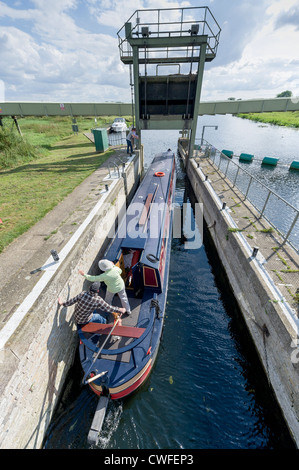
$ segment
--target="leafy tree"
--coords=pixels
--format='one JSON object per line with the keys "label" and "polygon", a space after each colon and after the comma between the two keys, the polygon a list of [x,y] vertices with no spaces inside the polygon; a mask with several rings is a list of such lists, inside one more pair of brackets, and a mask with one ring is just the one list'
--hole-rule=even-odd
{"label": "leafy tree", "polygon": [[292,92],[288,90],[282,92],[281,93],[276,95],[276,97],[290,97],[292,96]]}

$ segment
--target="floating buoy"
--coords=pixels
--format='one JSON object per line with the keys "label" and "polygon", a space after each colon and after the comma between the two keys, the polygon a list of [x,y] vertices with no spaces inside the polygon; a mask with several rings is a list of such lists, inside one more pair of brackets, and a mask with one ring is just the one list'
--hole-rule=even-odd
{"label": "floating buoy", "polygon": [[298,170],[299,170],[299,161],[293,161],[290,166],[289,169]]}
{"label": "floating buoy", "polygon": [[165,174],[164,172],[156,172],[154,175],[158,177],[162,177],[166,175]]}
{"label": "floating buoy", "polygon": [[234,157],[233,156],[233,151],[229,150],[225,150],[225,149],[221,151],[221,153],[230,158]]}
{"label": "floating buoy", "polygon": [[254,156],[250,154],[242,153],[241,153],[239,157],[240,162],[241,161],[245,161],[250,162],[253,160]]}
{"label": "floating buoy", "polygon": [[271,165],[276,166],[279,159],[278,158],[268,157],[264,157],[263,162],[262,160],[262,165]]}

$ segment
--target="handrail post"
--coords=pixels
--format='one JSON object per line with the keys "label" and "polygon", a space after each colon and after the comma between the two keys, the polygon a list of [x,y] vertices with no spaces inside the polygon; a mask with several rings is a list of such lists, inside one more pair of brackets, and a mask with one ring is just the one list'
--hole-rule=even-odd
{"label": "handrail post", "polygon": [[236,174],[233,184],[234,187],[237,179],[237,178],[240,168],[238,165]]}
{"label": "handrail post", "polygon": [[263,214],[269,199],[271,194],[271,190],[269,189],[267,197],[263,208],[260,214],[260,216],[261,218]]}
{"label": "handrail post", "polygon": [[227,165],[225,173],[225,178],[227,175],[228,169],[230,161],[228,158]]}
{"label": "handrail post", "polygon": [[247,199],[247,197],[251,184],[253,178],[251,175],[250,179],[249,184],[247,188],[246,194],[245,195],[245,199]]}
{"label": "handrail post", "polygon": [[289,236],[295,225],[297,221],[299,215],[299,211],[297,211],[297,213],[291,226],[288,232],[283,241],[283,244],[288,240]]}

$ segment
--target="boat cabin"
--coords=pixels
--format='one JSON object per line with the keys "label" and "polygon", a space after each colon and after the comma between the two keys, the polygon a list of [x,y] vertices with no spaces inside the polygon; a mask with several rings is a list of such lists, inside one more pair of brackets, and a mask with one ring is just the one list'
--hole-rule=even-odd
{"label": "boat cabin", "polygon": [[175,159],[172,152],[166,152],[155,158],[152,166],[147,173],[140,188],[136,193],[129,207],[124,220],[120,229],[121,233],[125,233],[125,237],[120,238],[115,253],[114,263],[122,269],[123,277],[127,289],[133,289],[136,296],[147,288],[159,294],[162,290],[166,258],[166,249],[171,240],[171,233],[169,233],[172,207],[172,194],[174,190]]}

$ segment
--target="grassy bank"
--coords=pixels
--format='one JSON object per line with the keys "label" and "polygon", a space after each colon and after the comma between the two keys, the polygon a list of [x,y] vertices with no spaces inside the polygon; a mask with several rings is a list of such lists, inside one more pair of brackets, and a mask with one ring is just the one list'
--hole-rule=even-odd
{"label": "grassy bank", "polygon": [[[30,117],[18,118],[18,123],[22,133],[22,138],[19,134],[16,127],[11,118],[7,117],[3,119],[3,128],[0,128],[0,169],[7,168],[11,168],[30,161],[47,155],[52,145],[64,138],[73,135],[71,117],[48,117]],[[96,120],[92,117],[76,117],[78,128],[80,134],[87,131],[95,127],[108,127],[114,121],[114,116],[102,116]],[[130,125],[129,117],[126,117],[128,125]]]}
{"label": "grassy bank", "polygon": [[239,114],[237,116],[245,119],[249,119],[258,122],[267,123],[282,126],[292,127],[299,128],[299,111],[294,111],[290,112],[279,112],[257,113],[253,113]]}
{"label": "grassy bank", "polygon": [[[70,118],[42,118],[20,120],[20,126],[27,143],[34,152],[29,161],[25,158],[22,164],[15,157],[10,168],[0,168],[0,219],[4,222],[0,224],[0,252],[17,237],[26,231],[43,217],[70,193],[88,176],[93,172],[111,155],[112,151],[109,150],[101,154],[95,152],[95,147],[82,133],[95,126],[93,118],[76,119],[79,126],[79,134],[75,136],[72,132],[71,122]],[[105,120],[98,120],[98,127],[104,127]],[[107,123],[112,122],[113,118],[109,117]],[[19,147],[15,148],[21,151]],[[0,129],[0,133],[4,131]]]}

